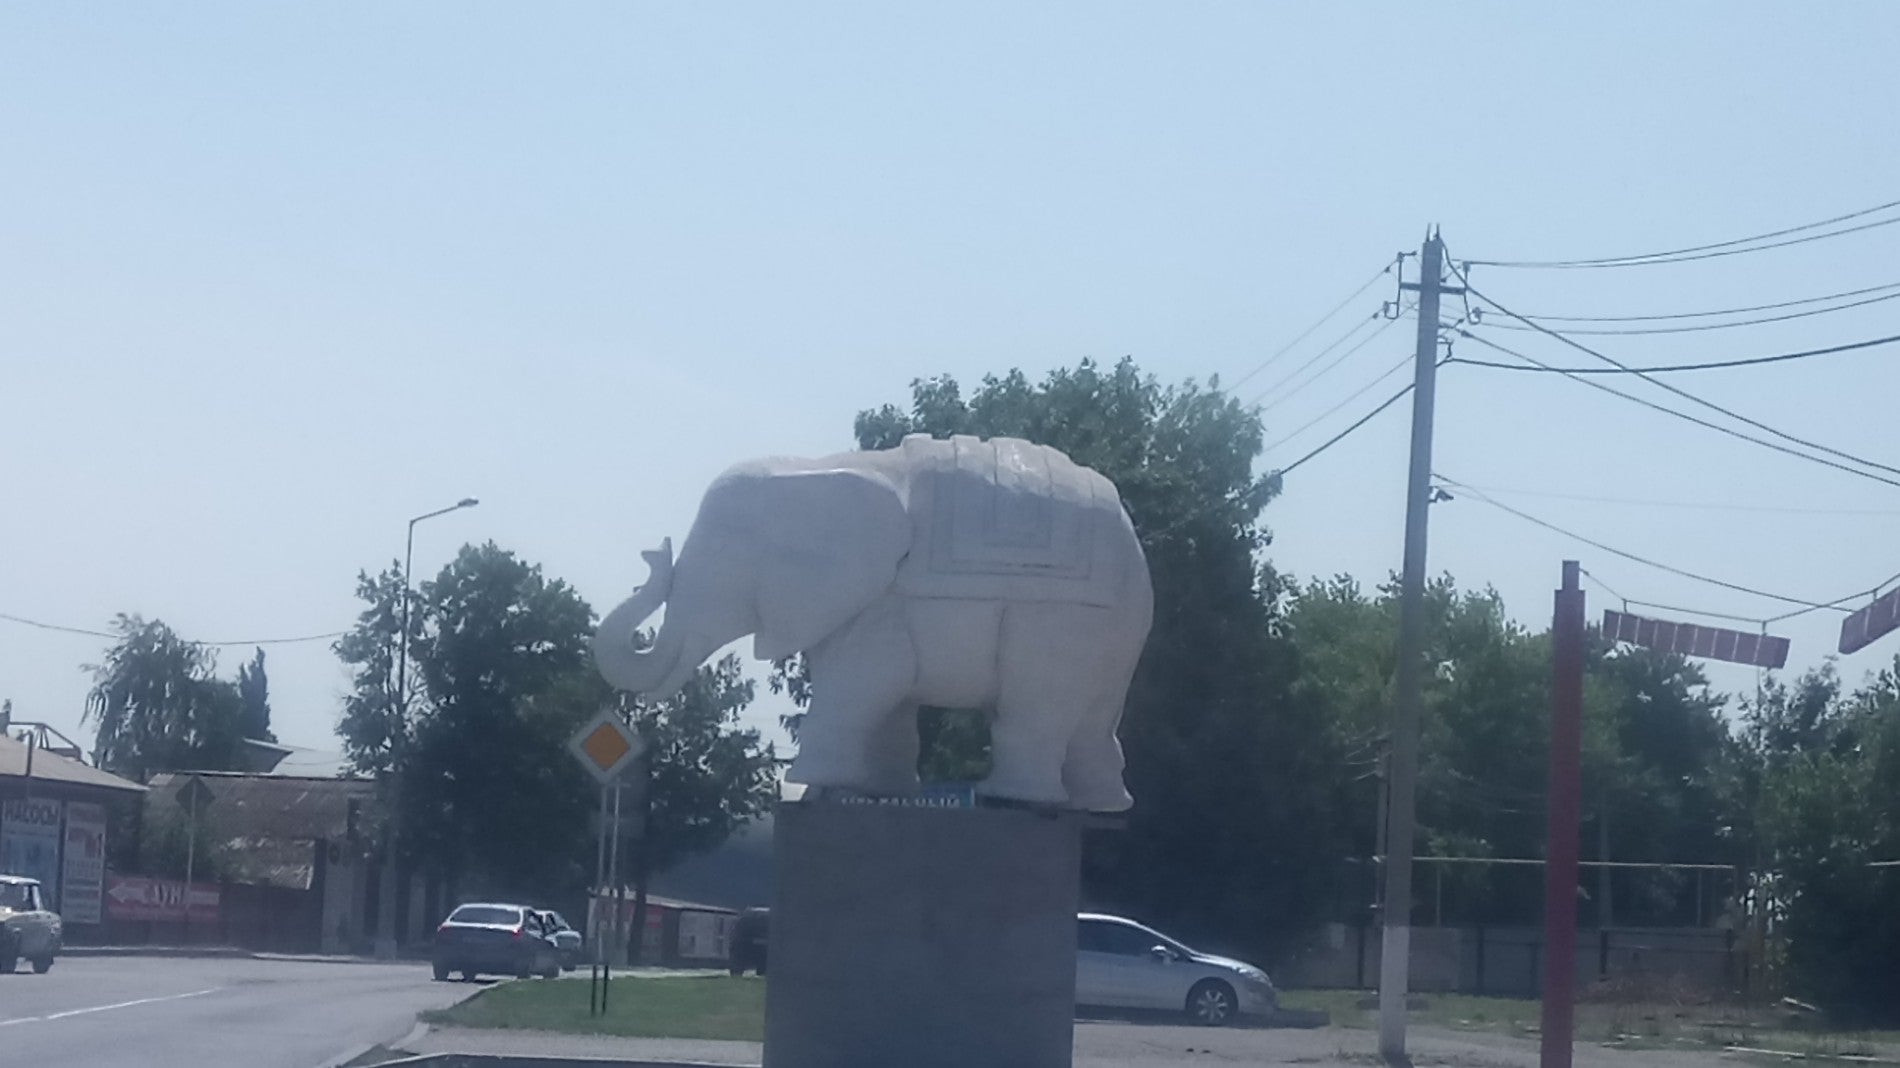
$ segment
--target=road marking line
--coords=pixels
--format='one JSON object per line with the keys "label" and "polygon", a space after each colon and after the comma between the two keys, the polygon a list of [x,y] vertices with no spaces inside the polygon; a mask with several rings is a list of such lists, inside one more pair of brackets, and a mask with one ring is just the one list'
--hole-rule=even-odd
{"label": "road marking line", "polygon": [[89,1014],[148,1004],[194,998],[215,992],[224,988],[209,988],[193,992],[140,999],[100,1006],[71,1010],[39,1016],[0,1020],[0,1027],[36,1022],[45,1022]]}

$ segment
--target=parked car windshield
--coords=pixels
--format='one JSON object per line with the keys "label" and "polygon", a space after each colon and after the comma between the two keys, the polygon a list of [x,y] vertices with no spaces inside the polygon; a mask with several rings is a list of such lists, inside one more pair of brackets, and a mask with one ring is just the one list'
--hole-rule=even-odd
{"label": "parked car windshield", "polygon": [[522,923],[522,915],[520,910],[511,908],[492,906],[464,906],[455,910],[449,918],[448,922],[462,924],[503,925],[516,925]]}
{"label": "parked car windshield", "polygon": [[0,885],[0,907],[21,910],[31,908],[31,895],[29,886],[25,884],[5,883]]}

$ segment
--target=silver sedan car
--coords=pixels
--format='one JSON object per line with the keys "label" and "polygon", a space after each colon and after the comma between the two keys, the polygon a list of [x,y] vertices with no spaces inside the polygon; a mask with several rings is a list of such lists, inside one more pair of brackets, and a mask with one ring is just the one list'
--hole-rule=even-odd
{"label": "silver sedan car", "polygon": [[1234,959],[1202,953],[1128,918],[1084,912],[1079,915],[1076,997],[1077,1005],[1105,1008],[1161,1010],[1185,1013],[1194,1022],[1214,1026],[1228,1024],[1241,1015],[1269,1015],[1277,1006],[1277,992],[1261,969]]}

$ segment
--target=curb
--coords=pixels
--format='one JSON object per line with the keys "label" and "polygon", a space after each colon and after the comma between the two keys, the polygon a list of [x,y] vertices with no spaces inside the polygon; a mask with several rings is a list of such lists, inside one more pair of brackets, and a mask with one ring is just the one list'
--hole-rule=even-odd
{"label": "curb", "polygon": [[65,958],[104,957],[218,958],[245,958],[254,956],[251,952],[234,947],[208,946],[83,946],[65,945],[59,948],[58,956]]}

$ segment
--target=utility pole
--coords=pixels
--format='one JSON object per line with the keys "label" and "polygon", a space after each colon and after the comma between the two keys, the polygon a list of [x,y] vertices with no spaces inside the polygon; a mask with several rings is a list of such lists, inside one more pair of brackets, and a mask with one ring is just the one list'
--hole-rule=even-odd
{"label": "utility pole", "polygon": [[1553,665],[1545,897],[1545,946],[1540,1035],[1540,1068],[1571,1068],[1573,1051],[1581,785],[1580,762],[1586,626],[1585,595],[1579,584],[1579,562],[1563,561],[1562,586],[1556,593],[1552,632]]}
{"label": "utility pole", "polygon": [[1391,754],[1387,800],[1380,978],[1380,1052],[1391,1063],[1404,1063],[1405,1050],[1416,789],[1424,647],[1424,601],[1434,408],[1441,293],[1463,291],[1443,284],[1443,244],[1435,228],[1426,238],[1419,255],[1419,276],[1417,284],[1401,283],[1401,289],[1417,291],[1417,328],[1411,441],[1404,542],[1394,718],[1390,735]]}

